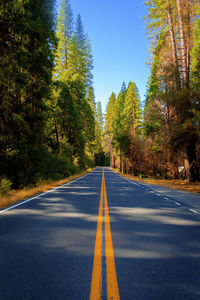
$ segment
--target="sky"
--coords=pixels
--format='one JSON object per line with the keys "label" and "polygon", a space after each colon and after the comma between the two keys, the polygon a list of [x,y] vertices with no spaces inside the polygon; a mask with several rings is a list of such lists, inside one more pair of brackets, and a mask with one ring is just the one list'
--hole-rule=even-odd
{"label": "sky", "polygon": [[77,14],[80,13],[85,31],[87,32],[91,43],[93,59],[94,61],[93,78],[96,101],[101,101],[103,112],[105,111],[108,100],[112,92],[118,94],[124,81],[127,86],[130,81],[134,81],[139,89],[141,101],[145,101],[146,84],[150,72],[149,67],[145,64],[148,60],[148,41],[145,34],[145,25],[144,23],[145,7],[142,0],[71,0],[72,8],[75,20]]}

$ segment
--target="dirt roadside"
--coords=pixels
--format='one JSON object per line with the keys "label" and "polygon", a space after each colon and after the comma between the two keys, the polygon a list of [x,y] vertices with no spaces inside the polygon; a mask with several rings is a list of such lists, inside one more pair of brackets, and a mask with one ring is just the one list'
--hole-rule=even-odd
{"label": "dirt roadside", "polygon": [[71,176],[65,179],[57,181],[42,182],[40,183],[35,187],[18,190],[12,190],[9,194],[4,196],[0,196],[0,209],[2,209],[12,205],[18,202],[39,194],[61,185],[65,184],[85,175],[93,170],[95,168],[90,168],[92,169],[87,169],[87,170],[77,174]]}
{"label": "dirt roadside", "polygon": [[115,169],[112,168],[113,171],[128,179],[136,181],[160,186],[164,186],[179,190],[191,192],[196,193],[200,193],[200,182],[191,183],[187,183],[185,180],[175,179],[177,180],[169,179],[164,179],[146,178],[139,178],[138,176],[134,176],[127,174],[121,173],[119,170]]}

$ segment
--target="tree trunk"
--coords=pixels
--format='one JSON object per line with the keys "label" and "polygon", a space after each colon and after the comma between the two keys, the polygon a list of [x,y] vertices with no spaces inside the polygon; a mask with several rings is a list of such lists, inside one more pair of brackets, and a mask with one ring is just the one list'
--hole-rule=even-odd
{"label": "tree trunk", "polygon": [[173,24],[172,19],[171,7],[168,0],[168,20],[170,32],[170,35],[172,47],[172,51],[174,62],[176,69],[176,83],[178,90],[180,87],[180,78],[178,62],[177,47],[176,48],[175,36]]}
{"label": "tree trunk", "polygon": [[186,86],[187,86],[187,65],[186,60],[187,62],[186,48],[184,36],[183,23],[182,15],[181,10],[181,0],[177,0],[178,15],[179,21],[179,31],[180,37],[181,55],[181,69],[183,81],[183,85]]}
{"label": "tree trunk", "polygon": [[187,5],[188,3],[187,7],[188,5],[187,13],[188,11],[187,18],[187,47],[186,51],[188,52],[186,52],[187,58],[186,56],[187,70],[187,81],[189,84],[190,74],[190,43],[191,37],[190,22],[191,24],[190,15],[190,4],[191,4],[189,0],[188,0]]}
{"label": "tree trunk", "polygon": [[56,145],[58,152],[60,151],[60,147],[59,138],[58,130],[55,118],[54,119],[54,123],[56,138]]}
{"label": "tree trunk", "polygon": [[124,165],[123,171],[126,175],[127,171],[126,162],[125,160]]}
{"label": "tree trunk", "polygon": [[190,180],[190,170],[189,159],[186,157],[184,160],[184,165],[185,169],[186,179],[189,184]]}
{"label": "tree trunk", "polygon": [[194,182],[198,180],[199,178],[199,172],[196,161],[196,146],[195,139],[193,138],[191,138],[187,146],[186,147],[184,163],[186,175],[186,178],[187,182]]}
{"label": "tree trunk", "polygon": [[122,172],[122,161],[121,148],[120,149],[120,172]]}

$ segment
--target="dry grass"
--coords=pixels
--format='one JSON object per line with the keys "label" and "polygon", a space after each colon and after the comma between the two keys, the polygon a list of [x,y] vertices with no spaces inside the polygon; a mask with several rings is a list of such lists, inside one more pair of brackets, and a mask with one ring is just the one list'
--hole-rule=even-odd
{"label": "dry grass", "polygon": [[5,196],[1,196],[0,201],[0,208],[4,208],[9,206],[17,202],[41,193],[60,185],[62,185],[78,178],[92,171],[92,169],[89,169],[81,173],[74,175],[62,180],[56,181],[52,181],[40,182],[36,187],[23,189],[19,190],[12,190],[9,194]]}
{"label": "dry grass", "polygon": [[131,180],[143,182],[150,184],[162,186],[166,186],[174,189],[187,191],[189,192],[200,193],[200,182],[191,183],[187,183],[185,180],[175,179],[177,180],[169,179],[164,179],[146,178],[142,178],[142,179],[136,176],[132,176],[128,174],[124,174],[115,169],[112,170],[127,178]]}

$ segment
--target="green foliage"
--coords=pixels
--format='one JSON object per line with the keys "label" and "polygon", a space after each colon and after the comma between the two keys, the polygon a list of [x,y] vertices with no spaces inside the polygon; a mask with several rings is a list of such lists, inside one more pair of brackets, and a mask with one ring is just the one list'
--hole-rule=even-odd
{"label": "green foliage", "polygon": [[194,32],[194,44],[193,48],[191,52],[191,61],[192,59],[191,68],[192,73],[191,75],[192,77],[191,84],[194,89],[200,91],[199,86],[200,88],[200,7],[198,10],[198,16],[195,23]]}
{"label": "green foliage", "polygon": [[[200,45],[199,41],[200,33],[199,10],[199,1],[193,1],[193,5],[188,6],[189,2],[183,1],[174,1],[150,0],[145,2],[147,6],[146,25],[147,33],[151,39],[152,67],[147,89],[147,94],[144,113],[144,130],[148,145],[148,149],[156,153],[158,159],[162,158],[164,162],[174,168],[173,173],[177,172],[177,164],[182,165],[186,162],[187,168],[185,168],[187,180],[197,180],[199,176],[197,171],[199,162],[198,158],[199,136],[199,98],[200,50]],[[189,51],[191,54],[191,65],[190,60]],[[175,158],[174,152],[179,158]],[[166,146],[169,148],[166,153]]]}
{"label": "green foliage", "polygon": [[103,152],[103,137],[104,139],[103,132],[103,116],[101,107],[101,103],[99,101],[97,104],[95,115],[95,144],[96,152],[99,153]]}
{"label": "green foliage", "polygon": [[[92,59],[90,45],[87,35],[84,31],[80,15],[78,15],[75,25],[75,29],[72,28],[72,12],[69,0],[62,0],[60,10],[58,15],[57,36],[59,38],[58,49],[56,53],[55,66],[55,72],[54,77],[56,81],[54,87],[52,95],[52,102],[50,106],[52,112],[53,122],[51,122],[52,129],[51,144],[55,143],[55,136],[56,138],[57,152],[69,156],[72,164],[77,164],[82,168],[87,165],[87,161],[91,166],[91,162],[94,158],[93,142],[95,138],[95,113],[94,92],[91,84],[92,77],[91,73],[92,65]],[[67,150],[67,154],[65,149],[70,149],[70,151]]]}
{"label": "green foliage", "polygon": [[43,153],[39,155],[43,156],[43,159],[40,164],[40,168],[36,175],[37,177],[37,181],[48,179],[57,180],[63,179],[69,176],[74,174],[79,171],[79,168],[74,165],[66,154],[53,154],[48,151],[48,149],[43,149]]}
{"label": "green foliage", "polygon": [[125,94],[126,90],[126,86],[125,82],[122,83],[121,92],[120,90],[121,94]]}
{"label": "green foliage", "polygon": [[56,78],[59,78],[63,73],[68,66],[69,45],[70,41],[73,31],[73,15],[71,7],[69,0],[62,0],[60,6],[59,14],[58,15],[57,22],[56,35],[58,40],[58,44],[55,55],[55,74]]}
{"label": "green foliage", "polygon": [[0,75],[1,79],[0,85],[0,113],[1,117],[0,124],[1,131],[0,138],[0,172],[13,180],[14,186],[19,184],[19,180],[26,183],[27,179],[34,182],[35,173],[35,168],[31,167],[36,163],[37,158],[32,154],[39,150],[42,141],[46,118],[46,100],[49,98],[53,65],[53,49],[56,43],[53,28],[53,20],[52,16],[53,8],[53,1],[43,2],[38,0],[34,1],[4,1],[0,11],[2,28],[1,32],[2,42],[2,46]]}
{"label": "green foliage", "polygon": [[109,99],[106,111],[105,122],[105,131],[108,135],[112,136],[113,130],[114,119],[115,109],[114,110],[116,100],[116,96],[112,91],[112,93]]}
{"label": "green foliage", "polygon": [[76,30],[73,29],[73,17],[70,0],[61,0],[56,27],[54,23],[54,1],[27,0],[17,1],[11,0],[3,1],[0,11],[1,34],[0,87],[0,176],[4,176],[13,182],[13,187],[17,187],[35,183],[39,180],[47,178],[59,179],[74,173],[79,169],[94,165],[95,113],[94,93],[92,87],[92,59],[90,43],[83,29],[80,16],[77,20]]}
{"label": "green foliage", "polygon": [[133,132],[138,132],[140,129],[142,125],[141,118],[141,111],[139,99],[139,93],[137,88],[134,82],[132,82],[131,84],[130,82],[128,89],[126,93],[124,105],[123,114],[123,121],[122,121],[124,129],[127,131],[131,130]]}
{"label": "green foliage", "polygon": [[0,178],[0,194],[1,196],[5,196],[9,193],[11,189],[12,183],[9,179],[5,178]]}

